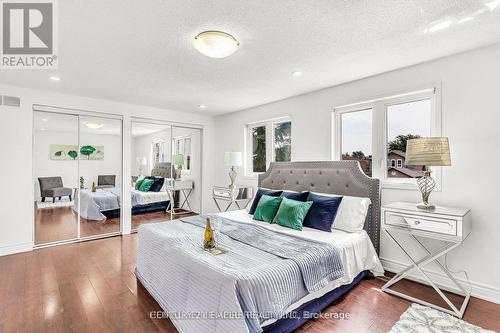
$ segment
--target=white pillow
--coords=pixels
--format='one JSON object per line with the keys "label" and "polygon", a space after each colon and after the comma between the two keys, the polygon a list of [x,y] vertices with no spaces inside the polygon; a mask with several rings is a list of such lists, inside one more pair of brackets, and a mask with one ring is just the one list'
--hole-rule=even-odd
{"label": "white pillow", "polygon": [[[371,201],[370,198],[346,196],[341,196],[343,197],[332,226],[332,230],[335,229],[342,230],[348,232],[360,232],[363,228]],[[342,195],[312,192],[319,195],[334,197],[338,197]]]}

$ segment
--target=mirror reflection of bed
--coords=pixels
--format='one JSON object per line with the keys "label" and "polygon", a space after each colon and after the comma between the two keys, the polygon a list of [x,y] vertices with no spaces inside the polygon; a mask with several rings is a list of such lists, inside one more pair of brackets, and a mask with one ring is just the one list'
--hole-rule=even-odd
{"label": "mirror reflection of bed", "polygon": [[[131,195],[132,207],[132,231],[136,230],[143,224],[160,222],[196,214],[200,210],[201,194],[201,129],[179,126],[159,121],[154,121],[139,119],[133,119],[132,124],[132,147],[131,151],[132,191]],[[153,181],[153,186],[148,191],[146,187],[141,188],[137,183],[145,180]]]}

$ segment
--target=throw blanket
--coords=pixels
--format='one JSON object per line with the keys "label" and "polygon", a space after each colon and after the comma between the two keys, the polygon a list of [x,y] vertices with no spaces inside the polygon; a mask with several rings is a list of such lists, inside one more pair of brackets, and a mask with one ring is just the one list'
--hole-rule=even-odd
{"label": "throw blanket", "polygon": [[[221,232],[218,236],[218,245],[227,251],[223,254],[213,255],[203,250],[202,245],[205,222],[204,217],[192,217],[163,223],[143,225],[139,228],[139,247],[136,274],[143,284],[165,310],[187,313],[188,318],[171,316],[171,320],[180,332],[262,332],[261,324],[268,319],[282,317],[289,306],[312,291],[317,290],[331,281],[343,276],[342,264],[334,246],[276,232],[254,225],[213,217],[222,220]],[[195,313],[197,318],[188,317]]]}
{"label": "throw blanket", "polygon": [[[219,217],[212,217],[213,221],[217,219],[221,220],[221,225],[220,232],[234,239],[263,251],[273,254],[284,259],[290,259],[294,261],[300,269],[304,283],[308,292],[313,292],[324,287],[330,282],[343,276],[344,273],[341,260],[339,256],[336,248],[332,245],[305,239],[275,232],[257,225],[234,222],[228,219]],[[202,216],[187,217],[179,220],[204,228],[206,223],[206,217]]]}

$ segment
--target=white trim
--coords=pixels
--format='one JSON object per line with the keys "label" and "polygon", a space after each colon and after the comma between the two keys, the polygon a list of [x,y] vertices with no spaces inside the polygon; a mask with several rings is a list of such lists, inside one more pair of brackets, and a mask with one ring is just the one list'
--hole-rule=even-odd
{"label": "white trim", "polygon": [[[498,304],[500,304],[500,289],[492,286],[477,282],[469,281],[472,290],[471,295],[484,300]],[[461,291],[453,285],[445,274],[428,269],[423,269],[439,287],[445,290],[457,293]],[[388,271],[396,273],[406,268],[409,265],[394,260],[380,257],[380,260],[384,269]],[[410,280],[416,281],[423,284],[428,285],[427,281],[418,274],[410,274],[407,278]],[[467,288],[469,283],[465,279],[457,277],[456,280],[458,281]]]}
{"label": "white trim", "polygon": [[10,255],[13,254],[32,251],[34,247],[34,242],[27,242],[25,243],[21,243],[5,246],[1,246],[0,249],[0,256]]}
{"label": "white trim", "polygon": [[[251,131],[250,129],[258,127],[265,127],[266,143],[266,169],[268,168],[271,162],[275,160],[274,143],[274,128],[276,124],[287,122],[292,122],[292,117],[288,115],[269,119],[261,121],[256,121],[245,124],[244,129],[244,179],[256,179],[257,175],[264,172],[254,172],[253,169],[252,153],[253,149],[251,146],[253,142]],[[293,154],[292,150],[291,154]]]}
{"label": "white trim", "polygon": [[[344,113],[357,112],[371,110],[372,114],[372,177],[381,179],[381,188],[387,188],[411,190],[418,190],[415,179],[409,181],[402,178],[393,179],[387,176],[387,107],[391,105],[422,100],[427,99],[431,99],[431,113],[430,136],[442,136],[441,83],[433,84],[431,88],[408,90],[409,92],[394,94],[387,94],[386,97],[379,97],[359,102],[346,104],[334,107],[332,113],[331,142],[331,156],[333,160],[340,160],[342,155],[342,122],[341,118]],[[434,191],[442,191],[442,167],[432,167],[436,184]]]}

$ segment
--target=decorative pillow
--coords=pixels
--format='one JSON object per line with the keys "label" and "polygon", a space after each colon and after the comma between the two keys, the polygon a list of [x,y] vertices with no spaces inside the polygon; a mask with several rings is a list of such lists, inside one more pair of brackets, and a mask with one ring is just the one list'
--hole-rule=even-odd
{"label": "decorative pillow", "polygon": [[162,189],[165,179],[163,178],[155,178],[151,187],[149,190],[149,191],[154,192],[160,192],[161,188]]}
{"label": "decorative pillow", "polygon": [[261,188],[260,187],[254,197],[253,202],[248,213],[252,215],[253,214],[254,214],[261,197],[264,195],[275,197],[280,196],[280,195],[283,191],[278,191],[267,189]]}
{"label": "decorative pillow", "polygon": [[[363,229],[368,211],[371,202],[370,198],[364,197],[343,196],[343,198],[338,211],[334,222],[332,226],[332,230],[335,229],[342,230],[348,232],[359,232]],[[339,197],[341,195],[321,193],[314,193],[320,195],[334,197]]]}
{"label": "decorative pillow", "polygon": [[135,189],[138,190],[139,190],[139,189],[141,185],[145,179],[143,178],[138,180],[137,180],[135,184]]}
{"label": "decorative pillow", "polygon": [[332,225],[343,197],[335,196],[337,197],[317,195],[313,193],[309,193],[308,201],[314,201],[310,209],[305,218],[303,225],[304,226],[324,231],[331,232]]}
{"label": "decorative pillow", "polygon": [[139,188],[139,191],[146,192],[148,192],[152,185],[154,181],[149,179],[145,179],[141,184]]}
{"label": "decorative pillow", "polygon": [[303,192],[287,191],[283,191],[280,196],[290,199],[303,202],[307,201],[309,194],[309,192]]}
{"label": "decorative pillow", "polygon": [[291,228],[297,230],[302,230],[304,219],[307,214],[313,203],[312,201],[305,202],[286,198],[288,197],[283,197],[283,199],[277,213],[272,222],[273,224],[277,224],[282,226]]}
{"label": "decorative pillow", "polygon": [[279,196],[275,197],[267,195],[262,195],[256,208],[253,217],[254,220],[258,220],[267,222],[271,222],[275,217],[280,206],[281,202],[283,198]]}

